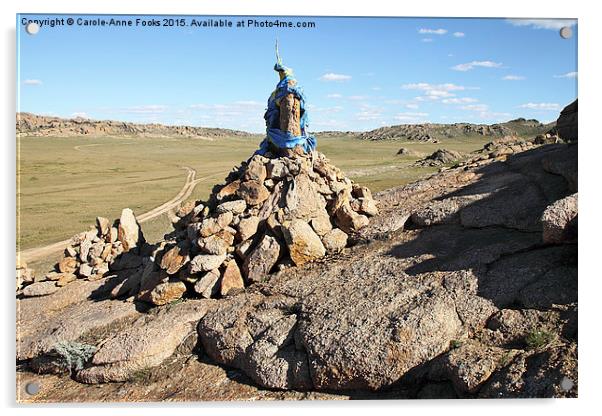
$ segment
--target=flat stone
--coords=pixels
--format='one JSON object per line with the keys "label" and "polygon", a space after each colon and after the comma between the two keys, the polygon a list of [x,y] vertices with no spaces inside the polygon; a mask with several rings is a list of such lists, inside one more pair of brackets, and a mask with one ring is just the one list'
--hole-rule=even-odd
{"label": "flat stone", "polygon": [[23,296],[28,297],[44,296],[49,295],[59,290],[57,286],[54,281],[46,281],[40,282],[33,283],[25,287],[22,292]]}
{"label": "flat stone", "polygon": [[146,301],[159,306],[167,304],[181,298],[186,291],[186,285],[182,281],[175,279],[170,279],[169,281],[160,283],[152,290],[147,293],[141,300]]}
{"label": "flat stone", "polygon": [[192,259],[189,264],[189,269],[191,273],[205,272],[216,269],[223,263],[226,258],[226,254],[220,255],[199,254]]}
{"label": "flat stone", "polygon": [[231,212],[235,215],[241,214],[246,210],[247,206],[246,201],[242,200],[229,201],[221,204],[216,207],[216,213],[221,214],[227,212]]}

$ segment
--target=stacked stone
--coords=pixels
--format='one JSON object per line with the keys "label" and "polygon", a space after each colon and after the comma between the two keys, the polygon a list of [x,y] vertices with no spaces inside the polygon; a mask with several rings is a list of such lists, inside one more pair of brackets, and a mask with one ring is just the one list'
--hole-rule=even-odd
{"label": "stacked stone", "polygon": [[31,279],[31,285],[24,287],[22,292],[23,296],[41,296],[53,293],[61,287],[77,279],[96,280],[102,278],[111,271],[141,266],[142,259],[140,248],[144,243],[144,238],[140,227],[131,209],[127,208],[122,211],[120,219],[111,224],[107,218],[97,217],[96,225],[89,230],[75,235],[65,250],[63,255],[53,270],[38,279]]}
{"label": "stacked stone", "polygon": [[16,266],[16,291],[18,292],[25,286],[34,282],[35,280],[35,274],[34,270],[28,267],[27,263],[23,261],[18,259]]}
{"label": "stacked stone", "polygon": [[269,153],[263,156],[255,155],[230,173],[225,184],[216,186],[206,204],[200,202],[187,204],[180,208],[172,238],[157,255],[156,262],[162,274],[157,287],[145,289],[137,298],[157,304],[164,304],[166,292],[183,295],[185,285],[191,294],[207,298],[230,295],[241,291],[245,286],[266,280],[271,273],[292,266],[299,266],[323,257],[328,253],[335,253],[347,247],[349,236],[368,224],[369,217],[377,214],[378,210],[369,189],[353,183],[321,153],[315,151],[310,154],[294,154],[277,157]]}

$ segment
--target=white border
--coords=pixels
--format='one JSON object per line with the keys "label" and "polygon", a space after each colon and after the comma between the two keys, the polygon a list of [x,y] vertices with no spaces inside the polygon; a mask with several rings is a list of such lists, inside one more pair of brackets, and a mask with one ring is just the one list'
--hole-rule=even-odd
{"label": "white border", "polygon": [[13,293],[15,204],[15,14],[19,12],[42,13],[202,14],[376,16],[500,17],[579,18],[579,86],[581,147],[580,154],[580,199],[581,213],[579,283],[580,313],[579,352],[579,400],[407,401],[352,402],[211,403],[135,405],[110,405],[111,414],[129,414],[133,411],[147,415],[174,413],[180,414],[225,413],[252,415],[270,413],[287,414],[328,413],[343,411],[348,414],[365,414],[371,407],[387,413],[410,412],[441,414],[454,413],[488,415],[528,412],[565,415],[591,411],[602,394],[597,390],[600,386],[601,325],[597,306],[601,295],[599,266],[600,222],[596,215],[600,207],[600,143],[602,139],[600,115],[600,69],[600,17],[593,2],[560,1],[530,2],[515,0],[492,2],[461,0],[446,1],[390,2],[375,0],[354,3],[341,0],[258,1],[242,0],[232,1],[148,0],[144,1],[110,0],[91,2],[60,0],[21,0],[14,3],[2,2],[2,64],[4,98],[1,102],[3,134],[2,140],[4,161],[2,172],[3,203],[2,208],[2,250],[4,309],[2,350],[7,364],[0,380],[4,407],[9,407],[9,413],[29,414],[36,410],[44,412],[58,412],[62,415],[82,414],[81,406],[89,415],[106,414],[106,410],[97,406],[63,405],[58,409],[47,406],[15,408],[14,349],[14,298]]}

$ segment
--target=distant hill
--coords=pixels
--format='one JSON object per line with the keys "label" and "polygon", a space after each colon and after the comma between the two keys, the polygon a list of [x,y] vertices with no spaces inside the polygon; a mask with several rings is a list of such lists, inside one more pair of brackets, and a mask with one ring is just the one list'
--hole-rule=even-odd
{"label": "distant hill", "polygon": [[151,137],[184,137],[212,139],[236,136],[252,136],[254,134],[242,131],[218,128],[212,128],[185,126],[173,126],[158,124],[140,124],[128,122],[106,120],[100,121],[82,118],[81,117],[70,119],[37,115],[29,113],[17,113],[16,122],[16,130],[18,134],[43,137],[52,136],[64,137],[73,136],[128,136]]}
{"label": "distant hill", "polygon": [[550,130],[554,125],[554,123],[544,124],[534,119],[529,119],[519,118],[508,122],[489,125],[485,124],[460,123],[448,124],[436,124],[432,123],[418,124],[406,124],[384,127],[362,133],[357,136],[364,140],[388,140],[403,139],[416,141],[435,142],[451,138],[461,139],[462,138],[469,138],[477,136],[490,137],[519,136],[532,136],[544,133]]}

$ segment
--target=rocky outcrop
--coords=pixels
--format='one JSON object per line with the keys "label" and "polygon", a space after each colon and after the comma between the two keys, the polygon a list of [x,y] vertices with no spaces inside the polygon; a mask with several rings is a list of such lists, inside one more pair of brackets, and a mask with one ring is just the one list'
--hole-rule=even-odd
{"label": "rocky outcrop", "polygon": [[[549,173],[544,167],[546,158],[572,158],[571,145],[553,144],[509,154],[502,160],[477,155],[456,168],[446,170],[427,179],[377,194],[380,213],[356,236],[355,245],[343,256],[278,272],[270,280],[247,289],[245,293],[221,301],[199,321],[198,333],[205,352],[218,362],[242,370],[257,383],[270,388],[332,390],[363,389],[376,390],[395,385],[426,386],[420,395],[427,394],[426,385],[450,383],[454,397],[526,397],[575,395],[575,387],[561,392],[561,378],[576,380],[575,339],[576,312],[576,245],[543,242],[543,212],[572,193],[564,176]],[[539,319],[522,321],[521,329],[508,336],[504,325],[493,325],[496,316],[511,307],[542,312]],[[523,360],[537,363],[541,376],[533,377]],[[516,377],[506,385],[498,381]],[[544,380],[547,373],[554,374],[550,381]],[[568,178],[577,172],[566,172]]]}
{"label": "rocky outcrop", "polygon": [[578,100],[575,100],[561,111],[560,115],[556,122],[556,127],[552,130],[561,138],[567,141],[574,141],[578,139]]}
{"label": "rocky outcrop", "polygon": [[430,155],[425,158],[415,162],[415,166],[441,166],[447,164],[454,163],[460,161],[463,157],[461,153],[452,150],[444,149],[438,149]]}
{"label": "rocky outcrop", "polygon": [[186,126],[170,126],[158,124],[139,124],[127,122],[106,120],[101,121],[78,117],[69,119],[25,113],[17,113],[16,126],[17,132],[23,135],[41,137],[99,136],[157,137],[187,137],[205,139],[225,138],[235,136],[252,136],[252,134],[241,131],[217,128],[209,128]]}

